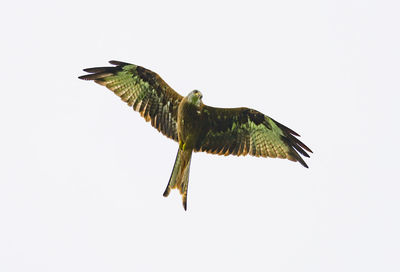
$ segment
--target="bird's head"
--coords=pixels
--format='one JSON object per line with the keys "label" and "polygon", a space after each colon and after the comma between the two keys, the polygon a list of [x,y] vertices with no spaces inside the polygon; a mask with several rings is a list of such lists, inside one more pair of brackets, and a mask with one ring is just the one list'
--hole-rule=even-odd
{"label": "bird's head", "polygon": [[202,104],[202,94],[201,92],[197,90],[194,90],[188,94],[187,98],[188,102],[194,105],[199,106]]}

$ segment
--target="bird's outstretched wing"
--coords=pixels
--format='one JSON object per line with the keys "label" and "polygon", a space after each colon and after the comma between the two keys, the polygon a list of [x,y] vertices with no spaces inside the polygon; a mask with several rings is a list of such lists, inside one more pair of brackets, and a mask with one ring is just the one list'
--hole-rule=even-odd
{"label": "bird's outstretched wing", "polygon": [[106,87],[112,91],[136,111],[138,111],[146,121],[151,121],[151,125],[168,137],[178,142],[177,129],[177,115],[179,103],[184,98],[173,90],[158,74],[140,66],[132,64],[116,61],[110,61],[111,64],[116,66],[88,68],[83,71],[90,73],[79,77],[80,79],[89,80],[93,80],[97,83]]}
{"label": "bird's outstretched wing", "polygon": [[305,167],[309,168],[299,154],[299,153],[308,158],[309,156],[306,151],[312,152],[308,147],[294,136],[299,136],[296,132],[277,122],[271,118],[255,110],[246,108],[217,108],[204,105],[203,110],[203,115],[204,135],[198,143],[196,147],[196,151],[202,151],[215,154],[224,155],[252,155],[258,157],[286,158],[287,159],[300,162]]}

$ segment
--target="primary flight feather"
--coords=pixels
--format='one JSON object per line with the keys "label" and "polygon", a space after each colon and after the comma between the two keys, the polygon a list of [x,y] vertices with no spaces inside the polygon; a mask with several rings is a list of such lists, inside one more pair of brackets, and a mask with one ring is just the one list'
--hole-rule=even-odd
{"label": "primary flight feather", "polygon": [[168,196],[171,189],[178,188],[182,196],[184,209],[187,209],[187,195],[189,171],[192,152],[203,151],[209,153],[223,155],[250,155],[258,157],[284,158],[301,163],[305,167],[309,168],[300,155],[310,157],[307,152],[312,152],[306,145],[296,138],[297,133],[267,116],[255,110],[247,108],[219,108],[203,105],[201,92],[194,90],[184,97],[176,92],[157,74],[143,67],[119,61],[109,61],[114,66],[89,68],[83,70],[89,74],[78,77],[85,80],[93,80],[97,83],[106,87],[112,91],[148,121],[160,132],[179,143],[178,153],[175,162],[164,196]]}

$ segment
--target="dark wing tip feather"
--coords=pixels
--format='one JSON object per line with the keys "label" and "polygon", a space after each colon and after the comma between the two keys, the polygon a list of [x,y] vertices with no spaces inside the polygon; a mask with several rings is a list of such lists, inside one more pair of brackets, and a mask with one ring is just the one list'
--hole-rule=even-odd
{"label": "dark wing tip feather", "polygon": [[292,149],[292,155],[296,161],[297,161],[305,167],[308,168],[308,166],[299,154],[299,153],[304,156],[308,158],[311,156],[305,151],[307,151],[311,153],[313,153],[311,149],[308,147],[295,136],[300,137],[300,135],[287,127],[274,120],[274,121],[283,132],[285,136],[282,136],[282,140]]}
{"label": "dark wing tip feather", "polygon": [[86,77],[89,75],[81,75],[83,76],[79,76],[78,78],[84,80],[90,80]]}
{"label": "dark wing tip feather", "polygon": [[296,132],[282,124],[278,122],[271,118],[281,129],[295,136],[301,137],[300,136],[297,132]]}
{"label": "dark wing tip feather", "polygon": [[313,151],[307,146],[299,140],[295,138],[298,145],[305,149],[306,150],[311,153],[313,153]]}
{"label": "dark wing tip feather", "polygon": [[82,70],[86,72],[91,74],[89,74],[80,76],[77,78],[84,80],[99,80],[102,78],[113,75],[117,72],[122,70],[122,67],[126,65],[131,65],[128,63],[112,60],[110,63],[117,66],[105,67],[100,67],[86,68]]}
{"label": "dark wing tip feather", "polygon": [[310,168],[308,166],[303,159],[299,158],[301,159],[298,159],[299,163],[306,168]]}
{"label": "dark wing tip feather", "polygon": [[[110,67],[94,67],[95,68],[86,68],[82,70],[89,73],[97,73],[106,71],[110,69]],[[113,67],[111,67],[111,68],[115,68]]]}
{"label": "dark wing tip feather", "polygon": [[132,64],[120,61],[112,60],[108,62],[113,65],[120,66],[130,65]]}
{"label": "dark wing tip feather", "polygon": [[115,73],[107,72],[98,72],[100,73],[96,73],[85,75],[80,76],[77,78],[84,80],[98,80],[103,78],[109,76],[113,75]]}
{"label": "dark wing tip feather", "polygon": [[300,154],[307,158],[311,157],[304,150],[286,136],[281,136],[281,140],[285,143],[288,149],[287,154],[286,152],[287,157],[286,158],[290,160],[295,162],[299,162],[303,167],[308,168],[309,168],[305,161],[304,160],[300,155]]}
{"label": "dark wing tip feather", "polygon": [[303,144],[296,138],[293,135],[289,134],[285,135],[287,136],[282,136],[282,140],[290,147],[292,155],[296,161],[300,162],[304,167],[308,168],[308,166],[303,159],[299,154],[299,153],[304,156],[308,158],[310,157],[308,153],[303,149],[302,150],[302,145],[306,146]]}
{"label": "dark wing tip feather", "polygon": [[292,144],[292,147],[298,152],[302,155],[308,158],[310,157],[308,153],[307,153],[296,144]]}
{"label": "dark wing tip feather", "polygon": [[303,148],[307,151],[313,153],[311,149],[298,139],[295,137],[293,136],[301,137],[300,135],[291,129],[280,123],[276,121],[271,118],[278,126],[281,130],[282,129],[289,138],[299,146]]}
{"label": "dark wing tip feather", "polygon": [[310,157],[308,153],[306,151],[313,153],[311,149],[309,148],[303,143],[298,139],[292,135],[288,134],[287,137],[290,142],[297,151],[298,151],[303,155],[307,157]]}
{"label": "dark wing tip feather", "polygon": [[[307,146],[299,140],[296,138],[296,143],[302,148],[311,153],[313,153],[313,151]],[[308,157],[309,157],[309,156],[307,153]]]}

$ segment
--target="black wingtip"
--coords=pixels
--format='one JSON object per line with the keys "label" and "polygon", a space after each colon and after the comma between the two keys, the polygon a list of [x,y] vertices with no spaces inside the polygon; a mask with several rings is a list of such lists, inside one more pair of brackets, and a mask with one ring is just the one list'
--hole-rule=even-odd
{"label": "black wingtip", "polygon": [[187,196],[186,191],[182,196],[182,201],[183,207],[186,212],[187,209]]}
{"label": "black wingtip", "polygon": [[169,194],[171,189],[169,187],[169,183],[163,194],[164,197],[168,197]]}
{"label": "black wingtip", "polygon": [[301,142],[296,139],[295,140],[297,141],[294,141],[291,143],[293,148],[298,152],[304,156],[308,158],[311,156],[306,152],[306,151],[301,148],[302,147],[304,148]]}
{"label": "black wingtip", "polygon": [[301,141],[297,139],[297,143],[303,148],[307,151],[311,153],[313,153],[313,151],[307,146],[302,142]]}
{"label": "black wingtip", "polygon": [[110,60],[109,63],[113,65],[119,66],[132,65],[129,63],[123,62],[114,60]]}
{"label": "black wingtip", "polygon": [[132,64],[124,62],[113,60],[112,60],[108,62],[116,66],[104,67],[99,67],[87,68],[83,69],[84,72],[91,73],[89,74],[80,76],[77,78],[84,80],[94,80],[106,77],[114,74],[122,70],[124,66]]}
{"label": "black wingtip", "polygon": [[308,166],[305,162],[300,156],[298,159],[298,161],[299,163],[306,168],[310,168]]}

